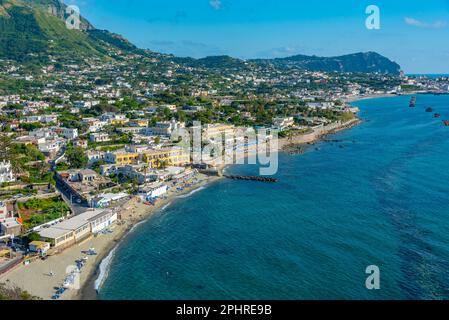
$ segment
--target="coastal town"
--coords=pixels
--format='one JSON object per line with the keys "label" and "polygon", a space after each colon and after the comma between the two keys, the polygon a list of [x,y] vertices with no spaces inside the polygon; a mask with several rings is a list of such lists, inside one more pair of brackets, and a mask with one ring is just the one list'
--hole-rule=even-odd
{"label": "coastal town", "polygon": [[[75,274],[80,273],[88,260],[96,260],[98,246],[104,248],[120,239],[130,227],[178,195],[191,190],[220,175],[220,167],[213,161],[194,161],[196,150],[185,144],[194,133],[196,123],[200,123],[201,144],[216,146],[224,135],[235,136],[237,131],[260,128],[277,133],[284,147],[293,141],[297,144],[312,143],[321,136],[356,123],[358,109],[350,107],[349,101],[363,97],[397,95],[415,92],[439,94],[448,91],[449,78],[431,79],[423,77],[394,77],[378,74],[362,77],[352,74],[332,74],[321,72],[293,72],[281,75],[259,70],[237,71],[212,82],[201,74],[204,70],[186,69],[179,65],[161,66],[151,73],[142,64],[143,56],[130,55],[120,63],[89,61],[89,66],[50,64],[31,74],[10,61],[2,61],[1,77],[13,83],[27,84],[26,88],[2,89],[0,100],[1,115],[0,210],[1,242],[0,279],[15,282],[40,297],[58,299],[73,296]],[[40,277],[51,286],[39,285],[33,290],[23,281],[25,273],[34,279]],[[245,152],[252,146],[244,139],[238,142]],[[75,269],[67,274],[58,261],[65,267],[76,265]],[[179,80],[187,74],[191,81]],[[66,252],[72,252],[70,264]],[[92,263],[89,270],[91,274],[96,264]],[[161,63],[152,57],[151,64]],[[289,88],[277,88],[281,83]],[[73,256],[75,250],[79,256]]]}
{"label": "coastal town", "polygon": [[[449,77],[408,76],[401,72],[381,72],[383,65],[373,72],[298,68],[294,59],[286,62],[271,60],[245,61],[224,56],[212,57],[196,60],[138,49],[116,35],[111,35],[92,29],[90,35],[103,46],[97,56],[78,48],[70,55],[53,50],[54,40],[45,39],[50,51],[37,54],[31,50],[16,59],[5,57],[0,58],[0,282],[18,288],[39,299],[78,299],[87,284],[96,289],[101,283],[91,283],[102,261],[136,224],[160,212],[174,201],[226,176],[223,172],[225,166],[258,151],[261,144],[277,145],[278,149],[294,153],[297,147],[315,143],[322,137],[359,124],[359,109],[351,105],[351,101],[373,97],[385,97],[412,94],[449,94]],[[352,59],[367,60],[378,55],[371,53],[353,55]],[[223,151],[223,145],[230,146],[231,156]]]}

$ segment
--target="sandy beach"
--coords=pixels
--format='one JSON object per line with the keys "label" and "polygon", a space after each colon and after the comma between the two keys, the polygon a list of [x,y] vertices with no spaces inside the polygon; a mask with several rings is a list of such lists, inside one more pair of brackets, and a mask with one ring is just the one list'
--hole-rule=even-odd
{"label": "sandy beach", "polygon": [[[395,94],[390,94],[387,93],[383,94],[379,94],[361,95],[355,96],[348,98],[342,100],[346,103],[349,103],[357,101],[367,100],[371,99],[382,98],[396,97],[399,95]],[[417,93],[415,92],[407,92],[406,95],[413,94]]]}

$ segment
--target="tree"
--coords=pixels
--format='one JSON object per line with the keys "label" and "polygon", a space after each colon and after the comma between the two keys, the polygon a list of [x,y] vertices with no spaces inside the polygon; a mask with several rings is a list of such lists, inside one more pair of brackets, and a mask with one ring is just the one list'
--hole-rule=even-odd
{"label": "tree", "polygon": [[161,140],[161,139],[158,135],[156,138],[155,136],[154,143],[156,144],[160,144]]}
{"label": "tree", "polygon": [[32,295],[26,291],[23,290],[18,287],[14,286],[15,287],[9,287],[5,284],[4,283],[0,283],[0,300],[39,300],[41,299],[37,297]]}
{"label": "tree", "polygon": [[70,164],[70,168],[75,169],[77,169],[86,168],[88,163],[88,159],[84,151],[81,147],[72,147],[74,146],[70,143],[67,147],[65,155],[66,158],[68,163]]}
{"label": "tree", "polygon": [[36,232],[31,232],[33,233],[30,233],[27,237],[29,241],[30,242],[37,241],[41,240],[41,239],[40,235]]}
{"label": "tree", "polygon": [[178,120],[178,121],[183,122],[187,122],[188,118],[186,113],[184,111],[180,110],[176,113],[176,116]]}

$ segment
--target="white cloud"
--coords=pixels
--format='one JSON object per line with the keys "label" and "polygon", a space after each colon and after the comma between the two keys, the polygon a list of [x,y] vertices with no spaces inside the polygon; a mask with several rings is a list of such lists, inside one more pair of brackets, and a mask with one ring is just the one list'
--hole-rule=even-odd
{"label": "white cloud", "polygon": [[447,26],[447,23],[444,21],[435,21],[431,23],[429,23],[415,19],[410,17],[406,17],[405,19],[405,23],[412,26],[423,28],[429,28],[438,29],[443,28]]}
{"label": "white cloud", "polygon": [[222,4],[221,0],[210,0],[209,3],[212,8],[216,10],[220,10],[222,8]]}

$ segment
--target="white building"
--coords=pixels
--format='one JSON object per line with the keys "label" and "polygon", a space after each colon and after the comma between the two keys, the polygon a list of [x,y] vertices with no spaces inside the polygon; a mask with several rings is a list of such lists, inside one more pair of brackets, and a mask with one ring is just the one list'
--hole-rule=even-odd
{"label": "white building", "polygon": [[292,117],[288,117],[284,118],[275,118],[273,119],[273,123],[274,127],[280,129],[280,130],[284,130],[293,126],[294,124],[294,118]]}
{"label": "white building", "polygon": [[14,175],[12,169],[11,163],[9,162],[3,161],[1,162],[0,163],[0,183],[12,182],[15,181]]}
{"label": "white building", "polygon": [[185,128],[185,123],[178,122],[174,120],[170,121],[160,122],[157,122],[155,126],[151,128],[152,135],[165,136],[169,137],[173,134],[172,133],[183,128]]}
{"label": "white building", "polygon": [[309,102],[308,104],[307,102],[307,107],[311,108],[312,109],[329,109],[333,107],[334,103],[332,102]]}
{"label": "white building", "polygon": [[72,140],[77,138],[78,136],[78,129],[74,128],[63,128],[62,135],[67,139],[68,139]]}
{"label": "white building", "polygon": [[104,160],[104,158],[105,152],[90,150],[87,153],[88,162],[88,166],[90,166],[97,162]]}
{"label": "white building", "polygon": [[85,239],[91,235],[99,232],[105,229],[114,223],[117,219],[117,214],[110,210],[90,210],[69,219],[56,224],[48,228],[43,229],[38,232],[41,238],[51,243],[53,247],[67,247]]}
{"label": "white building", "polygon": [[101,133],[94,133],[90,134],[89,139],[90,137],[90,141],[95,142],[106,142],[111,141],[111,139],[108,133],[103,133],[99,132]]}
{"label": "white building", "polygon": [[108,207],[113,203],[123,199],[129,196],[127,193],[120,193],[116,194],[110,193],[106,193],[108,194],[102,194],[92,200],[92,206],[96,208],[104,208]]}
{"label": "white building", "polygon": [[38,144],[38,149],[43,153],[49,155],[55,154],[59,151],[63,144],[63,142],[59,140],[55,139],[56,140],[47,140],[46,142]]}
{"label": "white building", "polygon": [[83,117],[82,122],[88,126],[88,132],[97,132],[103,129],[108,123],[104,121],[100,121],[99,119],[93,118],[84,118]]}
{"label": "white building", "polygon": [[139,189],[139,193],[144,196],[146,200],[150,200],[161,196],[168,192],[168,186],[164,184],[155,184],[147,187],[143,187]]}
{"label": "white building", "polygon": [[57,133],[53,130],[48,128],[41,128],[33,130],[29,134],[29,136],[34,137],[38,139],[44,138],[45,139],[52,139],[57,137]]}

